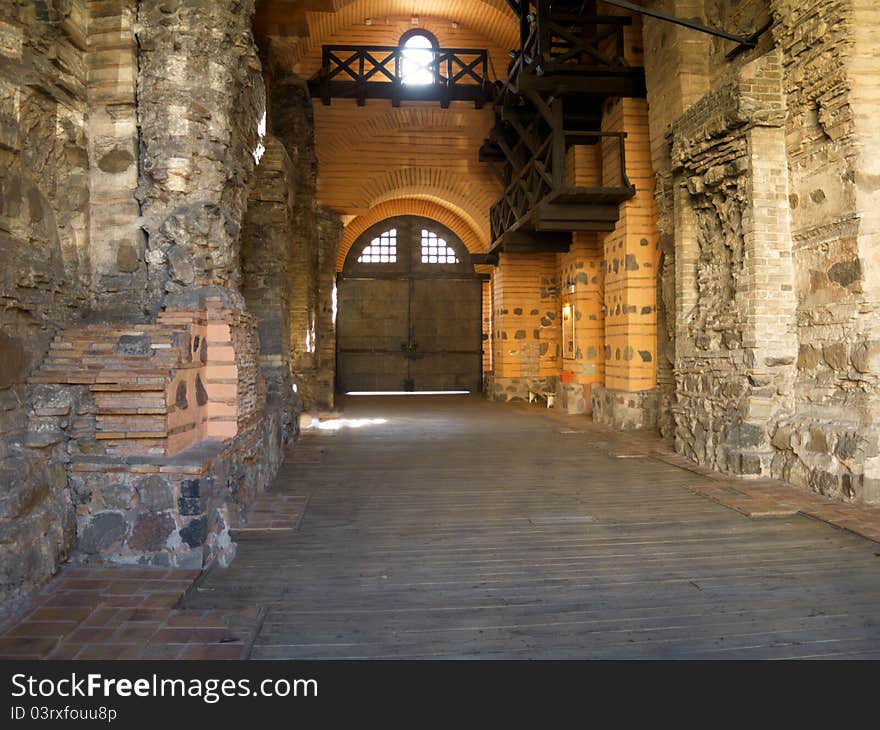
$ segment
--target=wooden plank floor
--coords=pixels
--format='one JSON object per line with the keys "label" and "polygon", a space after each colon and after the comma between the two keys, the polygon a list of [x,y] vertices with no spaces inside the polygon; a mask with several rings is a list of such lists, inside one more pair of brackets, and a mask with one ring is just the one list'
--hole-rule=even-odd
{"label": "wooden plank floor", "polygon": [[222,608],[265,607],[268,612],[253,649],[253,658],[759,658],[830,657],[880,658],[880,545],[809,518],[750,519],[686,489],[702,476],[650,458],[615,458],[590,446],[588,434],[564,433],[557,423],[466,395],[397,398],[349,398],[345,404],[345,418],[387,419],[383,422],[308,435],[301,446],[321,453],[320,461],[288,461],[272,489],[309,496],[309,505],[298,532],[242,534],[232,567],[213,571],[189,600],[187,607]]}

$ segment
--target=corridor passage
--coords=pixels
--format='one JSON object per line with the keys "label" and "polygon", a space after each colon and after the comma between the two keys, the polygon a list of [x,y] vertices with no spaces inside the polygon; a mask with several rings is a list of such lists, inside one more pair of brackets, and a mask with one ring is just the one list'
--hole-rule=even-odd
{"label": "corridor passage", "polygon": [[838,657],[880,658],[880,544],[803,516],[751,519],[689,490],[706,477],[651,458],[609,452],[587,418],[551,419],[536,406],[492,404],[471,396],[347,397],[339,430],[309,431],[293,449],[272,491],[309,497],[298,531],[238,533],[238,554],[229,569],[214,569],[188,599],[187,608],[263,608],[265,614],[251,653],[252,658],[755,658]]}

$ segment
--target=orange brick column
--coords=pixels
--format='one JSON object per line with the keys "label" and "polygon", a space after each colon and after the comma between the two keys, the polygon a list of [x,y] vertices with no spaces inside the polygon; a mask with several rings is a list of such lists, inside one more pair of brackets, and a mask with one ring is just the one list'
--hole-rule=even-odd
{"label": "orange brick column", "polygon": [[604,283],[603,246],[594,232],[574,232],[570,252],[560,255],[560,267],[563,307],[570,304],[574,321],[574,345],[573,352],[562,351],[561,404],[570,412],[590,413],[591,409],[590,401],[591,389],[594,384],[603,384],[605,379],[604,314]]}
{"label": "orange brick column", "polygon": [[526,400],[530,390],[555,393],[560,367],[560,342],[561,326],[557,253],[516,253],[503,254],[493,277],[493,330],[492,334],[493,374],[490,397],[499,400]]}
{"label": "orange brick column", "polygon": [[[659,257],[659,235],[656,220],[647,102],[636,99],[622,99],[609,102],[603,116],[604,131],[625,131],[628,135],[625,141],[627,176],[636,189],[635,197],[621,205],[620,217],[614,231],[604,237],[605,275],[605,387],[593,390],[594,419],[625,428],[653,427],[656,423],[656,369],[657,351],[656,276]],[[617,145],[606,141],[603,170],[606,177],[614,177],[619,166]]]}

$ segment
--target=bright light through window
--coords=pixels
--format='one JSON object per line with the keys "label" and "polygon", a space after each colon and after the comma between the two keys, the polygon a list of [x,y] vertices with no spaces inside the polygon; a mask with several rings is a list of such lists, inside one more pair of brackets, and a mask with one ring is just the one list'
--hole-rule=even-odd
{"label": "bright light through window", "polygon": [[431,66],[435,59],[435,53],[430,39],[426,35],[417,34],[412,36],[405,42],[402,54],[401,79],[403,84],[416,85],[425,85],[432,84],[436,78]]}
{"label": "bright light through window", "polygon": [[397,229],[390,229],[371,241],[363,250],[357,260],[360,263],[397,263],[397,258],[396,238],[397,234]]}
{"label": "bright light through window", "polygon": [[421,262],[432,264],[456,264],[460,262],[454,250],[448,246],[447,242],[436,234],[426,229],[422,229],[421,234]]}

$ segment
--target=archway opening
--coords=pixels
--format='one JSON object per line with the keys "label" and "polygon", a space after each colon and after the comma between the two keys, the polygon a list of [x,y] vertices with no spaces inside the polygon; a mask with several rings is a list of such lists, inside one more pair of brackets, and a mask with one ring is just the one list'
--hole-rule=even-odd
{"label": "archway opening", "polygon": [[433,220],[417,216],[398,216],[381,221],[364,231],[350,249],[338,281],[337,360],[337,388],[346,393],[479,391],[482,379],[482,279],[473,270],[467,249],[453,231]]}

